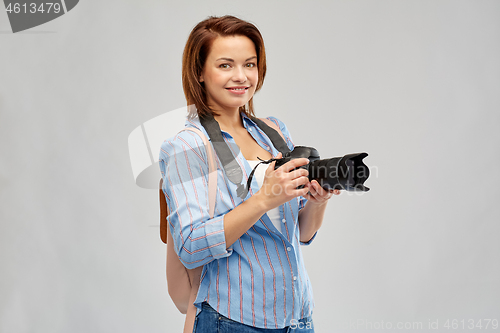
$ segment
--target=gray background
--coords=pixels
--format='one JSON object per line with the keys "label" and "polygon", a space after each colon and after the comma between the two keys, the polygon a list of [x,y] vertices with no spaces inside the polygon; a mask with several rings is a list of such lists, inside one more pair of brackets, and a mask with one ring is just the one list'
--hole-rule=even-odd
{"label": "gray background", "polygon": [[346,193],[331,199],[322,228],[311,247],[302,247],[314,291],[316,332],[372,331],[389,325],[420,323],[426,332],[429,322],[438,323],[440,332],[448,319],[456,319],[461,327],[483,318],[483,328],[465,331],[485,331],[485,319],[500,319],[499,165],[500,161],[500,1],[196,1],[82,1],[64,17],[22,33],[12,35],[5,11],[0,10],[0,270],[0,332],[181,332],[183,319],[167,295],[165,277],[165,247],[159,239],[157,192],[134,185],[126,140],[132,130],[149,119],[185,105],[181,84],[181,54],[191,27],[209,15],[233,14],[257,24],[266,42],[269,69],[263,89],[255,97],[257,116],[275,115],[286,123],[296,144],[316,147],[324,158],[365,151],[371,155],[365,160],[373,169],[367,185],[373,190],[360,196]]}

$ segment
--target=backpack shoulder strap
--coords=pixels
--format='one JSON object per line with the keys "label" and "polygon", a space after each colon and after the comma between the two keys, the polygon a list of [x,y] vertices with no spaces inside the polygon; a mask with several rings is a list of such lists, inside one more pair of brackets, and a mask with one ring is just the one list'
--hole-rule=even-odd
{"label": "backpack shoulder strap", "polygon": [[196,128],[192,127],[185,127],[182,131],[186,130],[191,131],[196,133],[200,136],[203,141],[206,148],[209,170],[208,186],[209,188],[209,208],[210,218],[213,218],[215,209],[215,205],[217,182],[217,169],[215,159],[215,155],[213,147],[209,142],[207,138],[202,131]]}
{"label": "backpack shoulder strap", "polygon": [[[217,180],[217,170],[215,160],[215,154],[212,146],[209,142],[207,138],[199,129],[192,127],[187,127],[179,132],[186,130],[194,132],[198,134],[202,139],[206,148],[209,165],[209,176],[208,180],[209,196],[209,208],[210,218],[214,218],[216,196]],[[159,189],[160,203],[160,237],[163,243],[167,244],[167,235],[168,225],[166,219],[169,213],[167,204],[165,196],[162,190],[163,179],[160,179]]]}

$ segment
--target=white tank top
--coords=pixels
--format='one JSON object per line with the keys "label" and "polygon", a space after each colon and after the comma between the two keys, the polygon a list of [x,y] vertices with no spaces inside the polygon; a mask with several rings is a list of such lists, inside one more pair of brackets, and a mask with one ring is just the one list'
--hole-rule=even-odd
{"label": "white tank top", "polygon": [[[260,164],[255,171],[253,177],[257,182],[259,190],[261,188],[265,176],[265,172],[269,165],[270,164]],[[281,232],[281,220],[280,216],[279,207],[270,210],[266,213],[270,219],[275,226],[277,230]],[[256,160],[247,160],[252,170],[254,169],[257,164],[262,161]]]}

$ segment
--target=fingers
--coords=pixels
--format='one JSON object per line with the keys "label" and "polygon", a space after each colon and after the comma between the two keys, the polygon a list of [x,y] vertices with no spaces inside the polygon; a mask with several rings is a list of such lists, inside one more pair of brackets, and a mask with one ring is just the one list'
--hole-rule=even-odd
{"label": "fingers", "polygon": [[328,200],[334,195],[339,195],[341,192],[337,189],[333,190],[331,189],[327,190],[323,189],[319,183],[315,180],[313,180],[308,184],[309,192],[306,198],[309,200],[313,200],[316,202],[324,202]]}
{"label": "fingers", "polygon": [[289,161],[283,165],[278,169],[280,169],[284,172],[288,172],[297,168],[301,166],[305,165],[309,163],[309,160],[306,158],[297,158]]}
{"label": "fingers", "polygon": [[[273,171],[274,171],[275,167],[276,161],[273,161],[273,162],[269,164],[268,168],[266,170],[266,174],[268,174]],[[276,157],[276,159],[282,158],[282,154],[280,151]]]}
{"label": "fingers", "polygon": [[300,168],[293,171],[289,172],[289,177],[292,179],[298,178],[303,176],[308,177],[309,173],[308,170]]}
{"label": "fingers", "polygon": [[[266,179],[269,179],[268,187],[272,188],[281,187],[282,191],[284,189],[288,196],[303,196],[311,199],[316,202],[324,202],[329,199],[334,195],[338,195],[342,192],[337,189],[324,190],[317,180],[312,180],[310,183],[308,178],[309,172],[306,168],[298,168],[308,164],[309,160],[306,158],[297,158],[291,160],[284,164],[279,168],[275,170],[276,161],[271,162],[266,172]],[[279,159],[282,158],[282,153],[280,152],[276,155],[275,159]],[[297,187],[304,185],[303,189],[297,189]]]}
{"label": "fingers", "polygon": [[314,180],[311,182],[310,191],[313,196],[317,196],[319,195],[321,197],[325,196],[329,198],[331,195],[329,192],[329,191],[324,190],[316,180]]}
{"label": "fingers", "polygon": [[295,188],[299,186],[302,185],[306,186],[309,181],[308,177],[303,176],[292,180],[291,183],[294,189]]}
{"label": "fingers", "polygon": [[342,192],[338,189],[333,190],[331,189],[330,189],[329,192],[334,194],[335,195],[340,195],[341,193]]}

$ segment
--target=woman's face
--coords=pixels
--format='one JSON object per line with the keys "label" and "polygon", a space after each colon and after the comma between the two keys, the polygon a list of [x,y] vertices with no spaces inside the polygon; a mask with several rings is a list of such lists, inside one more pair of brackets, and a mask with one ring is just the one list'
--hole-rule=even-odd
{"label": "woman's face", "polygon": [[200,82],[204,82],[207,98],[208,105],[215,111],[223,111],[233,112],[237,111],[239,107],[245,105],[252,97],[255,91],[258,81],[257,56],[255,47],[253,43],[248,37],[242,36],[231,36],[227,37],[218,37],[214,40],[210,51],[208,55],[200,78]]}

